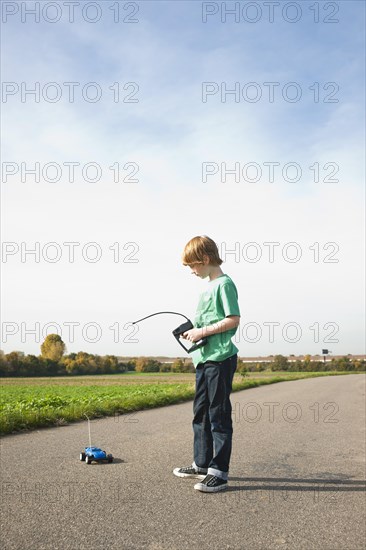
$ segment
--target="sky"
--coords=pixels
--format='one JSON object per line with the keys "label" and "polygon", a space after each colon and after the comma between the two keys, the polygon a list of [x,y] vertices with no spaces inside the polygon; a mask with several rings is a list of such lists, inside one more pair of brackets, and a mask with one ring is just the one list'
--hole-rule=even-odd
{"label": "sky", "polygon": [[182,352],[171,333],[183,320],[175,316],[159,316],[132,327],[131,322],[156,311],[171,310],[193,318],[200,293],[207,288],[208,280],[198,280],[180,260],[185,244],[196,235],[209,235],[217,244],[223,261],[222,270],[232,278],[238,290],[241,322],[234,340],[240,356],[320,354],[327,348],[332,354],[365,354],[365,280],[364,91],[365,4],[360,1],[316,2],[230,2],[160,1],[120,2],[107,0],[98,2],[2,2],[2,92],[2,254],[1,347],[6,353],[15,350],[38,355],[46,334],[59,333],[68,351],[125,356],[181,356]]}

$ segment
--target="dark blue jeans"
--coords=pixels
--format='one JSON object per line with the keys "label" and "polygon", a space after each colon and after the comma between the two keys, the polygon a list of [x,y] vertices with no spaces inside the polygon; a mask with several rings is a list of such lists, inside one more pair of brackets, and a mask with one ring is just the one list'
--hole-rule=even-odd
{"label": "dark blue jeans", "polygon": [[212,474],[227,479],[232,446],[232,435],[233,431],[232,424],[230,394],[232,390],[232,381],[237,365],[237,354],[221,362],[208,361],[204,363],[199,363],[196,368],[196,390],[193,407],[194,416],[193,420],[194,442],[194,465],[199,468],[206,469],[208,474]]}

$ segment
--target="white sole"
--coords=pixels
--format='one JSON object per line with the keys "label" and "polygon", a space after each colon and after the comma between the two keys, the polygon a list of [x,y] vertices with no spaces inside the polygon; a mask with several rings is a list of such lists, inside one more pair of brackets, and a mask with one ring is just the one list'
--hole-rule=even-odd
{"label": "white sole", "polygon": [[193,478],[203,480],[206,476],[208,474],[194,474],[196,475],[190,474],[186,474],[179,472],[179,468],[177,468],[173,470],[173,474],[177,476],[177,477],[186,478]]}
{"label": "white sole", "polygon": [[223,491],[228,489],[228,484],[221,485],[217,487],[207,487],[207,486],[200,483],[199,483],[194,486],[195,491],[196,490],[198,490],[202,492],[211,493]]}

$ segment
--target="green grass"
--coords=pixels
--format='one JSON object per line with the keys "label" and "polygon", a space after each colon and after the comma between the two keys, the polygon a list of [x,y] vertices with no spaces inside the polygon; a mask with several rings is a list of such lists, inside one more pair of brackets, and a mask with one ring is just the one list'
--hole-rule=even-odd
{"label": "green grass", "polygon": [[[0,434],[8,434],[22,430],[34,429],[40,427],[60,425],[85,418],[85,413],[91,418],[107,416],[183,402],[194,398],[194,374],[164,373],[148,373],[129,375],[115,375],[54,378],[28,378],[20,379],[12,378],[2,379],[0,407]],[[305,373],[270,372],[266,373],[252,373],[243,379],[239,374],[234,376],[233,391],[238,391],[262,385],[317,376],[352,374],[352,372],[323,372]]]}
{"label": "green grass", "polygon": [[34,428],[42,426],[57,425],[84,418],[86,413],[90,418],[123,413],[181,402],[192,398],[194,393],[193,384],[161,384],[110,385],[68,386],[47,384],[43,385],[11,385],[3,386],[1,393],[0,416],[0,433],[5,434],[25,428]]}

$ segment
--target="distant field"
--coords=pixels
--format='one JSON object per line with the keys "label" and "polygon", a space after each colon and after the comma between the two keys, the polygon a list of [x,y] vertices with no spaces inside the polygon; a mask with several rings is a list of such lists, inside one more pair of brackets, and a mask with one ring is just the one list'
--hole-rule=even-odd
{"label": "distant field", "polygon": [[[65,386],[114,385],[147,384],[155,383],[162,384],[190,383],[194,384],[195,378],[195,373],[140,373],[133,372],[113,375],[86,375],[74,376],[52,377],[26,377],[22,378],[14,377],[1,379],[1,385],[14,385],[18,386],[25,385],[50,385]],[[315,375],[321,375],[324,373],[289,373],[285,371],[278,371],[276,372],[268,371],[256,373],[248,373],[245,379],[259,379],[277,376],[285,376],[306,374]],[[242,376],[236,373],[233,380],[238,382],[243,380]],[[330,374],[336,374],[333,370]]]}
{"label": "distant field", "polygon": [[[188,383],[194,383],[195,377],[195,373],[138,373],[133,372],[129,373],[106,375],[89,375],[73,376],[53,377],[13,378],[4,378],[0,380],[3,385],[42,385],[74,386],[105,385],[115,385],[148,384],[155,383],[173,384],[181,382]],[[236,375],[240,379],[240,375]]]}
{"label": "distant field", "polygon": [[[182,402],[193,399],[195,377],[194,373],[132,373],[127,374],[62,377],[22,378],[5,378],[1,380],[0,421],[0,434],[7,434],[21,430],[53,425],[60,425],[85,418],[85,413],[91,418],[124,413]],[[236,391],[265,384],[311,377],[346,374],[353,372],[291,373],[275,372],[252,373],[244,378],[235,374],[233,388]]]}

